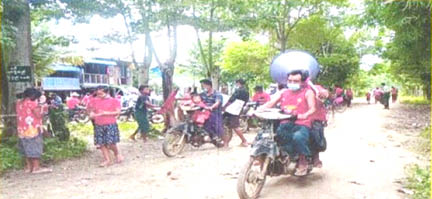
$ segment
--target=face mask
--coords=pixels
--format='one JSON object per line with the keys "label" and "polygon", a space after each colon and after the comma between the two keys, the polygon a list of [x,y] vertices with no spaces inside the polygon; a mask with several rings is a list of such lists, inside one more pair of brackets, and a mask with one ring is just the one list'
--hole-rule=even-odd
{"label": "face mask", "polygon": [[291,91],[296,91],[300,89],[300,84],[290,83],[287,84],[288,89],[293,90]]}

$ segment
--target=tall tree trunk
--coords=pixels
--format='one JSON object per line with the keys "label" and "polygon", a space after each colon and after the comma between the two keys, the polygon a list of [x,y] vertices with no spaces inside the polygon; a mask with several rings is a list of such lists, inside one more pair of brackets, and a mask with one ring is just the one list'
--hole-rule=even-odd
{"label": "tall tree trunk", "polygon": [[[10,115],[15,115],[15,110],[16,94],[24,91],[28,87],[32,86],[34,81],[33,71],[32,56],[31,31],[30,18],[30,8],[27,0],[17,0],[14,4],[10,3],[5,3],[4,12],[4,16],[12,16],[8,19],[16,29],[16,33],[12,39],[13,39],[14,46],[8,54],[8,63],[2,63],[2,83],[7,83],[2,85],[2,97],[3,95],[2,105],[6,109],[1,112]],[[16,66],[26,66],[30,67],[32,77],[30,82],[7,82],[6,69]],[[15,131],[16,131],[16,120],[12,119],[8,121],[7,126]],[[10,8],[7,6],[14,6]],[[5,54],[4,51],[2,56]],[[17,12],[21,14],[16,14]]]}

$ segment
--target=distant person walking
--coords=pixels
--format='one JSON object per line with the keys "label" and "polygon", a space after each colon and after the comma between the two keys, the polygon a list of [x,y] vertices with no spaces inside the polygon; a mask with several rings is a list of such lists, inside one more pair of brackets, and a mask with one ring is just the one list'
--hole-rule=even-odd
{"label": "distant person walking", "polygon": [[116,144],[120,141],[119,131],[117,123],[117,117],[120,113],[121,107],[119,101],[109,95],[109,88],[104,86],[99,86],[96,91],[97,97],[90,101],[91,110],[90,111],[90,118],[94,119],[94,142],[97,148],[101,150],[104,159],[99,166],[104,167],[109,166],[111,162],[109,150],[112,150],[115,156],[117,164],[123,162],[123,157],[120,152]]}
{"label": "distant person walking", "polygon": [[398,89],[393,86],[392,85],[391,89],[392,103],[395,103],[397,100],[398,93]]}
{"label": "distant person walking", "polygon": [[385,83],[382,83],[381,86],[382,93],[381,102],[384,106],[385,109],[389,109],[390,93],[391,92],[388,86],[385,85]]}
{"label": "distant person walking", "polygon": [[138,124],[138,128],[129,138],[135,141],[135,137],[137,133],[141,133],[143,141],[146,142],[147,140],[147,136],[150,130],[150,126],[147,113],[148,112],[148,108],[155,108],[156,106],[152,104],[151,104],[149,96],[151,91],[150,90],[149,86],[145,85],[140,85],[139,90],[141,94],[138,99],[135,106],[135,117]]}
{"label": "distant person walking", "polygon": [[378,88],[380,87],[376,87],[373,91],[373,95],[375,100],[375,105],[376,103],[381,101],[382,91]]}
{"label": "distant person walking", "polygon": [[368,91],[366,94],[366,99],[368,104],[370,104],[371,93]]}
{"label": "distant person walking", "polygon": [[43,138],[41,129],[42,125],[42,120],[43,116],[47,111],[46,105],[39,105],[38,100],[41,96],[41,94],[37,89],[33,88],[27,88],[24,92],[24,97],[22,100],[18,100],[16,104],[17,122],[17,128],[19,140],[18,144],[20,152],[25,158],[26,163],[25,168],[25,173],[40,173],[51,172],[52,170],[48,168],[40,168],[40,159],[43,152]]}
{"label": "distant person walking", "polygon": [[351,88],[349,88],[346,90],[346,94],[347,106],[349,107],[351,106],[351,102],[353,98],[353,92]]}

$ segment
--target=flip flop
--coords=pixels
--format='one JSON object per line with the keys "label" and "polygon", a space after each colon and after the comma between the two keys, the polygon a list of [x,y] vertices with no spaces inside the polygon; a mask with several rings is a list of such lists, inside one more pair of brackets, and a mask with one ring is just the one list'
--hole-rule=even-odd
{"label": "flip flop", "polygon": [[41,168],[35,171],[30,172],[33,174],[48,173],[52,172],[52,169],[50,168]]}
{"label": "flip flop", "polygon": [[24,169],[24,173],[31,173],[31,170],[29,169]]}

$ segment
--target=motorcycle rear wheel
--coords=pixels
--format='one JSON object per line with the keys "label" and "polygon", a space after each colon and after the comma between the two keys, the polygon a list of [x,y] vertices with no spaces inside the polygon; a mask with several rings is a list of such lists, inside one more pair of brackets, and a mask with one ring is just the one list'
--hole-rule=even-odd
{"label": "motorcycle rear wheel", "polygon": [[[266,178],[266,174],[263,179],[259,179],[259,174],[262,172],[266,173],[267,172],[263,170],[265,169],[266,171],[268,167],[264,165],[265,163],[261,157],[250,157],[249,161],[247,163],[240,173],[237,184],[237,191],[240,199],[254,199],[258,198],[261,191],[265,183]],[[251,191],[251,193],[248,192]]]}
{"label": "motorcycle rear wheel", "polygon": [[183,150],[186,144],[186,137],[180,132],[176,131],[172,131],[172,132],[166,134],[165,138],[163,142],[162,150],[164,154],[168,157],[173,157],[181,153]]}
{"label": "motorcycle rear wheel", "polygon": [[87,123],[89,121],[89,117],[88,116],[86,113],[78,113],[78,114],[75,118],[75,120],[79,123]]}

